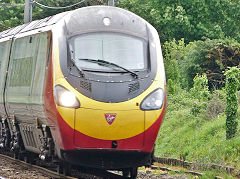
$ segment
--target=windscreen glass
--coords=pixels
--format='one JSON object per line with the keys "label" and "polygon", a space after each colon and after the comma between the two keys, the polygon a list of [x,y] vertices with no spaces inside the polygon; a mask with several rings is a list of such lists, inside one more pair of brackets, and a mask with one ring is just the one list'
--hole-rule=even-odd
{"label": "windscreen glass", "polygon": [[[87,70],[102,71],[122,71],[121,69],[114,67],[109,68],[109,66],[102,65],[97,63],[93,63],[91,60],[104,60],[111,63],[114,63],[125,68],[129,70],[138,71],[142,70],[147,69],[147,43],[145,40],[132,36],[122,34],[114,33],[93,33],[89,34],[76,36],[70,39],[70,47],[72,52],[72,56],[78,68]],[[89,61],[82,59],[91,59]]]}

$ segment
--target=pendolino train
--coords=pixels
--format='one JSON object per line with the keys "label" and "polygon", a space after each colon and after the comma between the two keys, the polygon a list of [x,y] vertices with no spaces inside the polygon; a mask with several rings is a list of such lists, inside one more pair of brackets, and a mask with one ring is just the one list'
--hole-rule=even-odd
{"label": "pendolino train", "polygon": [[91,6],[63,13],[16,27],[0,33],[0,115],[1,119],[0,130],[0,147],[20,153],[36,153],[43,159],[56,157],[67,163],[81,166],[105,169],[114,169],[126,171],[131,171],[132,178],[136,176],[137,167],[150,164],[155,141],[163,118],[166,104],[166,93],[165,74],[158,33],[150,24],[138,16],[128,11],[116,7],[100,6]]}

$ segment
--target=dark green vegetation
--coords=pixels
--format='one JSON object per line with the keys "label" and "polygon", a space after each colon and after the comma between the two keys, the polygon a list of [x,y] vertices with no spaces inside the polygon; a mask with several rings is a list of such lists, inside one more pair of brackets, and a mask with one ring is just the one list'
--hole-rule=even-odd
{"label": "dark green vegetation", "polygon": [[237,127],[238,123],[237,118],[238,117],[237,112],[238,108],[238,104],[237,93],[236,95],[237,90],[240,85],[240,69],[234,67],[229,70],[226,73],[227,78],[226,79],[226,105],[227,103],[226,112],[227,119],[226,122],[226,138],[229,139],[233,138],[235,135],[237,131]]}
{"label": "dark green vegetation", "polygon": [[218,39],[227,37],[231,37],[240,40],[240,34],[239,36],[240,26],[239,24],[240,20],[240,5],[239,0],[180,0],[121,0],[121,6],[130,10],[141,16],[151,23],[158,31],[163,42],[174,38],[178,40],[183,38],[188,42],[201,39],[205,37],[212,39]]}

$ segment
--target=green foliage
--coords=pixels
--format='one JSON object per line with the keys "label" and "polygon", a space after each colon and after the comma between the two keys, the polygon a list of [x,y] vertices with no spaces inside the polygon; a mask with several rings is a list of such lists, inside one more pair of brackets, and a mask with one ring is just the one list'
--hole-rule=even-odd
{"label": "green foliage", "polygon": [[[0,24],[6,25],[6,26],[10,27],[14,27],[18,25],[23,24],[23,18],[24,10],[24,6],[13,6],[9,5],[9,3],[16,4],[24,4],[24,0],[3,0],[1,1],[0,2],[0,7],[1,5],[0,12]],[[8,28],[1,26],[0,27],[0,32],[1,30],[5,30]]]}
{"label": "green foliage", "polygon": [[176,86],[178,88],[180,85],[181,76],[180,75],[179,64],[181,61],[184,55],[185,44],[184,43],[184,39],[177,41],[175,39],[169,42],[168,41],[164,43],[163,47],[163,51],[165,66],[166,76],[167,80],[170,79],[171,79]]}
{"label": "green foliage", "polygon": [[194,101],[194,103],[191,109],[191,115],[192,113],[195,117],[196,116],[206,110],[206,103],[202,102],[200,102]]}
{"label": "green foliage", "polygon": [[163,46],[164,61],[166,70],[166,75],[167,79],[172,79],[175,84],[180,84],[184,88],[189,88],[193,87],[193,80],[196,75],[206,73],[208,80],[209,89],[212,90],[217,89],[221,89],[225,84],[225,80],[224,71],[226,71],[228,67],[236,66],[240,65],[240,44],[236,40],[230,39],[217,39],[213,40],[207,39],[203,41],[201,40],[189,43],[186,47],[183,39],[178,41],[174,40],[165,42]]}
{"label": "green foliage", "polygon": [[178,108],[183,108],[185,106],[192,106],[192,104],[193,98],[192,100],[191,96],[188,91],[180,89],[175,95],[172,95],[168,93],[168,98],[171,100],[168,100],[168,104],[167,109],[169,111],[174,111],[180,109]]}
{"label": "green foliage", "polygon": [[197,74],[194,79],[194,84],[190,91],[193,97],[197,99],[199,101],[205,101],[209,99],[208,81],[206,74],[201,75]]}
{"label": "green foliage", "polygon": [[240,21],[240,5],[239,1],[227,0],[213,0],[209,1],[191,0],[183,0],[179,1],[169,0],[150,0],[120,0],[120,7],[126,8],[144,18],[152,24],[158,31],[163,42],[170,40],[174,38],[178,40],[184,38],[188,42],[201,39],[205,37],[212,39],[231,37],[236,39],[240,42],[240,33],[239,35],[240,27],[239,25]]}
{"label": "green foliage", "polygon": [[204,41],[198,41],[192,42],[187,45],[186,50],[183,62],[181,66],[182,69],[185,69],[185,73],[182,73],[183,78],[186,79],[186,84],[189,88],[193,86],[193,79],[197,73],[201,74],[206,73],[209,83],[210,89],[220,88],[224,86],[225,80],[224,71],[226,71],[228,67],[236,66],[240,65],[240,43],[234,40],[228,39],[217,39],[213,40],[207,39]]}
{"label": "green foliage", "polygon": [[167,83],[167,93],[170,94],[175,94],[176,92],[176,86],[170,78]]}
{"label": "green foliage", "polygon": [[183,58],[185,54],[185,43],[183,37],[182,39],[177,41],[174,39],[171,41],[166,41],[163,45],[163,52],[164,58],[167,62],[168,61],[175,59],[178,61],[181,61]]}
{"label": "green foliage", "polygon": [[213,179],[218,178],[215,176],[221,176],[221,178],[226,179],[234,179],[237,177],[232,176],[226,171],[214,169],[215,170],[209,170],[203,173],[203,175],[199,178],[204,179]]}
{"label": "green foliage", "polygon": [[185,46],[184,39],[177,41],[175,39],[169,42],[168,41],[164,43],[163,48],[163,52],[165,65],[166,79],[167,77],[168,93],[171,94],[175,94],[178,90],[179,92],[181,81],[181,77],[179,68],[179,64],[183,58]]}
{"label": "green foliage", "polygon": [[173,60],[168,61],[165,63],[166,75],[167,79],[172,79],[175,84],[180,84],[180,75],[179,68],[177,60],[173,59]]}
{"label": "green foliage", "polygon": [[225,73],[226,77],[226,105],[227,103],[226,110],[226,118],[227,116],[226,125],[226,138],[229,139],[233,138],[235,135],[237,131],[237,126],[238,124],[237,119],[238,101],[237,94],[237,90],[240,84],[240,69],[236,68],[237,67],[233,67]]}
{"label": "green foliage", "polygon": [[[156,156],[164,157],[179,158],[191,161],[205,164],[212,163],[223,165],[229,165],[235,167],[240,168],[240,130],[237,131],[236,137],[230,140],[225,140],[226,132],[226,117],[224,112],[219,111],[217,115],[210,120],[207,113],[208,107],[206,110],[202,110],[198,115],[193,115],[191,111],[194,100],[191,96],[188,91],[183,90],[175,95],[168,95],[168,106],[165,118],[160,130],[158,138],[156,142],[155,153]],[[224,101],[225,94],[224,91],[217,91],[215,95],[218,100]],[[209,102],[205,101],[205,103],[209,105]]]}

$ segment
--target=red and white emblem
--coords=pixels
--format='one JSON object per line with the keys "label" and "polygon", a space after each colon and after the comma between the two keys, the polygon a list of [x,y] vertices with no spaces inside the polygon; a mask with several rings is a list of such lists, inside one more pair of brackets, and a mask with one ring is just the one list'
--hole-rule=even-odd
{"label": "red and white emblem", "polygon": [[116,117],[116,114],[110,113],[105,113],[104,116],[105,114],[105,118],[109,125],[111,125],[114,121]]}

